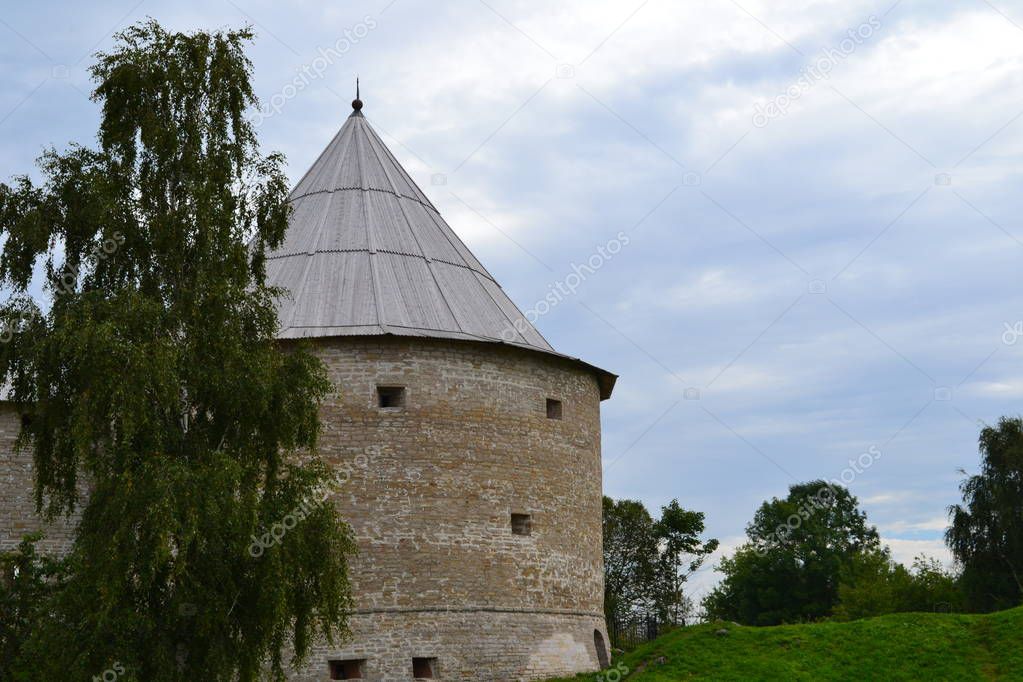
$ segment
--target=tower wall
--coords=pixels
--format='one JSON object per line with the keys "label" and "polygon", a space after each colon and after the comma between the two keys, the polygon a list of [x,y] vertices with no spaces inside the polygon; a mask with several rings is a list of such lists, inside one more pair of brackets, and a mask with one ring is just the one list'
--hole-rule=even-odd
{"label": "tower wall", "polygon": [[40,551],[50,554],[63,554],[70,547],[77,516],[69,520],[61,518],[47,524],[36,512],[34,489],[35,480],[33,458],[30,446],[19,451],[14,448],[21,429],[21,414],[13,403],[0,401],[0,551],[12,549],[18,545],[24,535],[41,530],[45,536],[36,546]]}
{"label": "tower wall", "polygon": [[[319,454],[344,474],[331,498],[353,530],[360,552],[351,565],[356,611],[351,620],[352,638],[336,647],[316,647],[308,666],[291,677],[302,682],[329,679],[328,661],[365,658],[365,680],[412,680],[412,657],[437,659],[436,678],[447,680],[520,680],[597,670],[596,630],[608,642],[602,613],[601,488],[599,389],[594,373],[567,359],[493,344],[416,338],[362,337],[310,340],[314,352],[325,362],[338,393],[323,406]],[[70,544],[72,523],[44,524],[34,512],[32,453],[13,451],[21,420],[12,404],[0,403],[0,550],[16,545],[24,533],[45,529],[43,549],[60,553]],[[405,387],[405,407],[380,409],[376,391],[378,386]],[[530,514],[531,534],[512,533],[511,514]],[[546,399],[562,401],[562,419],[547,418]]]}
{"label": "tower wall", "polygon": [[[598,663],[594,632],[607,642],[602,612],[601,487],[599,389],[594,373],[562,358],[492,344],[380,337],[313,341],[337,386],[338,394],[324,409],[319,454],[350,476],[332,499],[352,527],[361,552],[352,565],[356,612],[352,622],[353,640],[333,648],[319,648],[297,680],[327,680],[329,660],[365,659],[367,680],[410,680],[413,657],[437,658],[437,675],[444,680],[517,680],[596,670]],[[404,408],[379,408],[377,386],[406,387]],[[531,535],[512,533],[511,513],[531,515]],[[562,400],[562,419],[547,418],[547,398]]]}

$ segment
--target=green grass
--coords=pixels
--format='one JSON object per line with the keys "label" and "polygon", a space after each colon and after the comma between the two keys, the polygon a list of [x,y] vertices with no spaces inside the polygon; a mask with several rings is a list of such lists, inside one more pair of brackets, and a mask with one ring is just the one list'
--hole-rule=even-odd
{"label": "green grass", "polygon": [[[982,680],[1023,680],[1023,607],[988,615],[907,613],[843,623],[830,623],[756,628],[719,623],[696,626],[674,631],[618,659],[632,672],[625,678],[631,682],[654,682],[682,680],[922,680],[926,682]],[[727,637],[714,634],[721,627],[729,630]],[[594,680],[595,673],[574,678]]]}

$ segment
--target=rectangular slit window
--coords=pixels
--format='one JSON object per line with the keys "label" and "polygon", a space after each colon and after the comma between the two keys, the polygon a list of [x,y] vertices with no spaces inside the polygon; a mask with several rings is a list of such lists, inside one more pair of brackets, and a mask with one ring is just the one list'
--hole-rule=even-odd
{"label": "rectangular slit window", "polygon": [[338,660],[329,662],[330,675],[330,679],[335,680],[363,679],[365,670],[365,659],[359,659],[357,660]]}
{"label": "rectangular slit window", "polygon": [[546,399],[546,410],[548,419],[552,419],[561,420],[563,417],[563,406],[562,401],[553,399]]}
{"label": "rectangular slit window", "polygon": [[413,658],[413,677],[416,679],[435,679],[437,675],[437,658]]}
{"label": "rectangular slit window", "polygon": [[525,536],[531,535],[531,514],[512,513],[511,516],[511,526],[513,534]]}
{"label": "rectangular slit window", "polygon": [[377,392],[378,406],[381,408],[400,408],[405,406],[405,388],[397,386],[377,386]]}

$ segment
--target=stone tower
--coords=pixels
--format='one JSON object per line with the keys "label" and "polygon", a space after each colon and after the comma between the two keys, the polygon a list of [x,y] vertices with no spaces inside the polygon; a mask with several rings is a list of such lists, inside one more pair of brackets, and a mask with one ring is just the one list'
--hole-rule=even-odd
{"label": "stone tower", "polygon": [[286,241],[268,260],[268,279],[293,293],[280,309],[282,339],[310,338],[338,387],[338,399],[324,409],[320,454],[352,475],[335,498],[361,549],[352,570],[356,604],[351,641],[335,649],[320,649],[302,679],[412,680],[413,676],[455,680],[518,680],[597,670],[608,654],[602,602],[600,404],[612,391],[615,376],[553,350],[447,224],[371,128],[356,99],[351,117],[290,195],[295,210]]}
{"label": "stone tower", "polygon": [[[336,647],[317,647],[308,666],[294,674],[294,680],[364,679],[525,680],[596,670],[607,663],[608,651],[602,600],[600,402],[610,396],[616,376],[553,350],[456,235],[371,128],[356,99],[352,115],[290,195],[294,210],[285,243],[267,258],[269,283],[291,291],[279,308],[282,343],[306,339],[326,365],[338,391],[323,409],[319,454],[344,474],[330,498],[351,526],[361,552],[351,566],[355,609],[351,619],[352,638]],[[0,513],[0,548],[15,545],[22,534],[40,526],[32,513],[31,455],[15,457],[9,446],[20,424],[11,406],[0,404]],[[49,528],[54,548],[68,541],[68,528]]]}

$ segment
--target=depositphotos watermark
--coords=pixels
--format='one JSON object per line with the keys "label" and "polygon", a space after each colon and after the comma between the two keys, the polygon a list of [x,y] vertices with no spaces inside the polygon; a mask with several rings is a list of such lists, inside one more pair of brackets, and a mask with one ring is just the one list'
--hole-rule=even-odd
{"label": "depositphotos watermark", "polygon": [[631,671],[629,667],[623,662],[619,662],[617,665],[599,673],[595,677],[595,682],[618,682],[628,675]]}
{"label": "depositphotos watermark", "polygon": [[101,674],[92,676],[92,682],[114,682],[123,675],[125,674],[126,670],[125,666],[119,662],[115,662],[110,669],[108,669]]}
{"label": "depositphotos watermark", "polygon": [[532,324],[555,308],[569,296],[574,295],[582,284],[631,243],[630,237],[621,230],[615,237],[602,245],[598,245],[594,253],[581,265],[572,262],[570,273],[560,280],[549,286],[547,294],[524,313],[524,319],[520,318],[501,332],[502,339],[507,342],[512,342],[527,331],[527,323]]}
{"label": "depositphotos watermark", "polygon": [[[352,477],[353,467],[346,464],[337,468],[333,479],[320,484],[289,513],[259,536],[253,535],[248,554],[254,558],[260,558],[266,550],[280,543],[289,531],[293,529],[301,522],[326,503],[330,496],[340,490]],[[354,458],[354,467],[364,470],[368,468],[368,459],[366,455],[360,454]]]}
{"label": "depositphotos watermark", "polygon": [[779,525],[769,536],[757,538],[754,551],[761,557],[766,556],[771,549],[788,544],[792,534],[806,521],[819,511],[826,508],[834,501],[836,489],[846,487],[881,458],[882,454],[877,446],[872,446],[856,458],[849,460],[849,466],[843,470],[838,478],[833,479],[814,494],[804,499],[794,514],[790,515],[784,524]]}
{"label": "depositphotos watermark", "polygon": [[1023,337],[1023,319],[1012,324],[1008,323],[1004,323],[1005,330],[1002,334],[1001,338],[1004,345],[1011,346],[1016,345],[1020,338]]}
{"label": "depositphotos watermark", "polygon": [[318,48],[316,57],[300,69],[298,74],[279,91],[270,97],[266,105],[257,110],[252,117],[252,125],[257,128],[266,120],[281,113],[286,105],[314,82],[323,78],[328,69],[334,65],[357,44],[379,25],[372,15],[366,15],[362,21],[343,31],[343,35],[331,46]]}
{"label": "depositphotos watermark", "polygon": [[800,98],[820,81],[828,79],[832,70],[842,61],[849,57],[865,42],[874,36],[881,27],[881,20],[872,15],[867,20],[855,29],[849,29],[847,37],[840,42],[837,48],[831,47],[825,49],[815,61],[801,70],[799,78],[783,92],[764,104],[758,102],[754,107],[754,113],[752,119],[753,125],[758,128],[764,128],[774,119],[785,116],[792,103]]}

